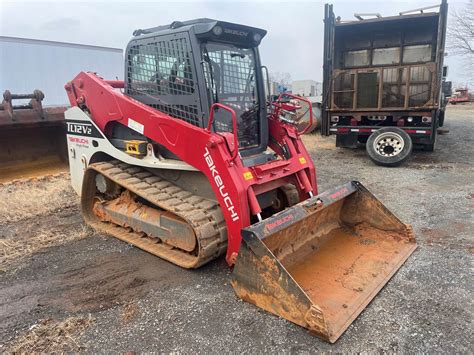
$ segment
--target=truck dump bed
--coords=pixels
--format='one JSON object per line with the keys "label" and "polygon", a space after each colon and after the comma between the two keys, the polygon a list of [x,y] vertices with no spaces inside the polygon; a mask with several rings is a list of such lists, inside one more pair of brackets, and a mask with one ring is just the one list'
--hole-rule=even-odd
{"label": "truck dump bed", "polygon": [[386,17],[377,16],[373,18],[366,19],[359,16],[357,21],[342,21],[333,14],[331,5],[326,5],[325,24],[325,32],[323,97],[325,98],[322,128],[322,134],[328,135],[332,115],[356,118],[360,125],[369,124],[370,116],[393,116],[395,121],[400,116],[409,116],[416,112],[421,116],[430,116],[432,112],[440,107],[440,92],[443,63],[445,28],[447,5],[443,2],[439,10],[422,11],[420,13]]}

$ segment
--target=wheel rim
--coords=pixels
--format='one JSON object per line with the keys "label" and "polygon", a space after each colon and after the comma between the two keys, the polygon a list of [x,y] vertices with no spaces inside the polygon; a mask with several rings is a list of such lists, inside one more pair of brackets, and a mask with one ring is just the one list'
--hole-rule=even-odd
{"label": "wheel rim", "polygon": [[384,157],[391,157],[396,156],[400,154],[404,147],[404,141],[402,137],[398,134],[393,132],[385,132],[378,136],[373,143],[373,147],[376,152],[380,155]]}

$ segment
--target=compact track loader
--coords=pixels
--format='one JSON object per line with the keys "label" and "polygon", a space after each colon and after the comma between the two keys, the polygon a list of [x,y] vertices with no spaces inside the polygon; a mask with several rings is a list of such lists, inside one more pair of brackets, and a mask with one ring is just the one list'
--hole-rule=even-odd
{"label": "compact track loader", "polygon": [[299,136],[312,126],[311,104],[303,98],[285,94],[272,103],[265,98],[264,77],[266,70],[260,62],[258,46],[267,32],[257,28],[207,19],[199,19],[136,31],[126,50],[125,81],[106,81],[94,73],[82,72],[65,86],[72,107],[65,113],[72,185],[80,196],[85,221],[93,227],[185,268],[196,268],[224,254],[233,271],[232,284],[237,295],[243,299],[306,328],[327,341],[334,342],[344,331],[415,249],[416,244],[410,227],[399,220],[358,182],[351,182],[318,195],[314,165]]}

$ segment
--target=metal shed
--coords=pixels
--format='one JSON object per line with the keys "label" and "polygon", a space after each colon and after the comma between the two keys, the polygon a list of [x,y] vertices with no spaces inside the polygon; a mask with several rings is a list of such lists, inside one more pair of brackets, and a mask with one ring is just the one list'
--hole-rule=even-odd
{"label": "metal shed", "polygon": [[122,49],[79,44],[22,38],[0,36],[0,93],[7,89],[14,93],[30,93],[37,89],[42,90],[45,95],[43,102],[44,106],[68,105],[69,104],[64,88],[64,84],[73,78],[81,71],[92,71],[107,79],[123,79],[123,53]]}

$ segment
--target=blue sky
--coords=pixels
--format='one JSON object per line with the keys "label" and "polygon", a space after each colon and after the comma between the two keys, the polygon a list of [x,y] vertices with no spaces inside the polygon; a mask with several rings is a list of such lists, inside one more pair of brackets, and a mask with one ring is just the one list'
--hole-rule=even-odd
{"label": "blue sky", "polygon": [[[268,33],[261,45],[262,62],[267,65],[271,72],[289,72],[294,80],[301,79],[312,79],[320,81],[322,77],[323,20],[324,1],[220,1],[216,2],[202,1],[144,1],[52,1],[14,1],[0,0],[0,35],[61,41],[124,48],[131,37],[133,30],[169,23],[175,20],[184,20],[202,17],[207,17],[245,24],[266,29]],[[361,1],[333,0],[335,14],[344,19],[353,19],[353,12],[379,12],[384,16],[395,15],[402,11],[436,4],[441,0],[411,1]],[[456,83],[463,84],[466,77],[461,58],[447,55],[446,62],[450,67],[450,79]],[[449,1],[450,8],[461,8],[465,2],[461,1]]]}

